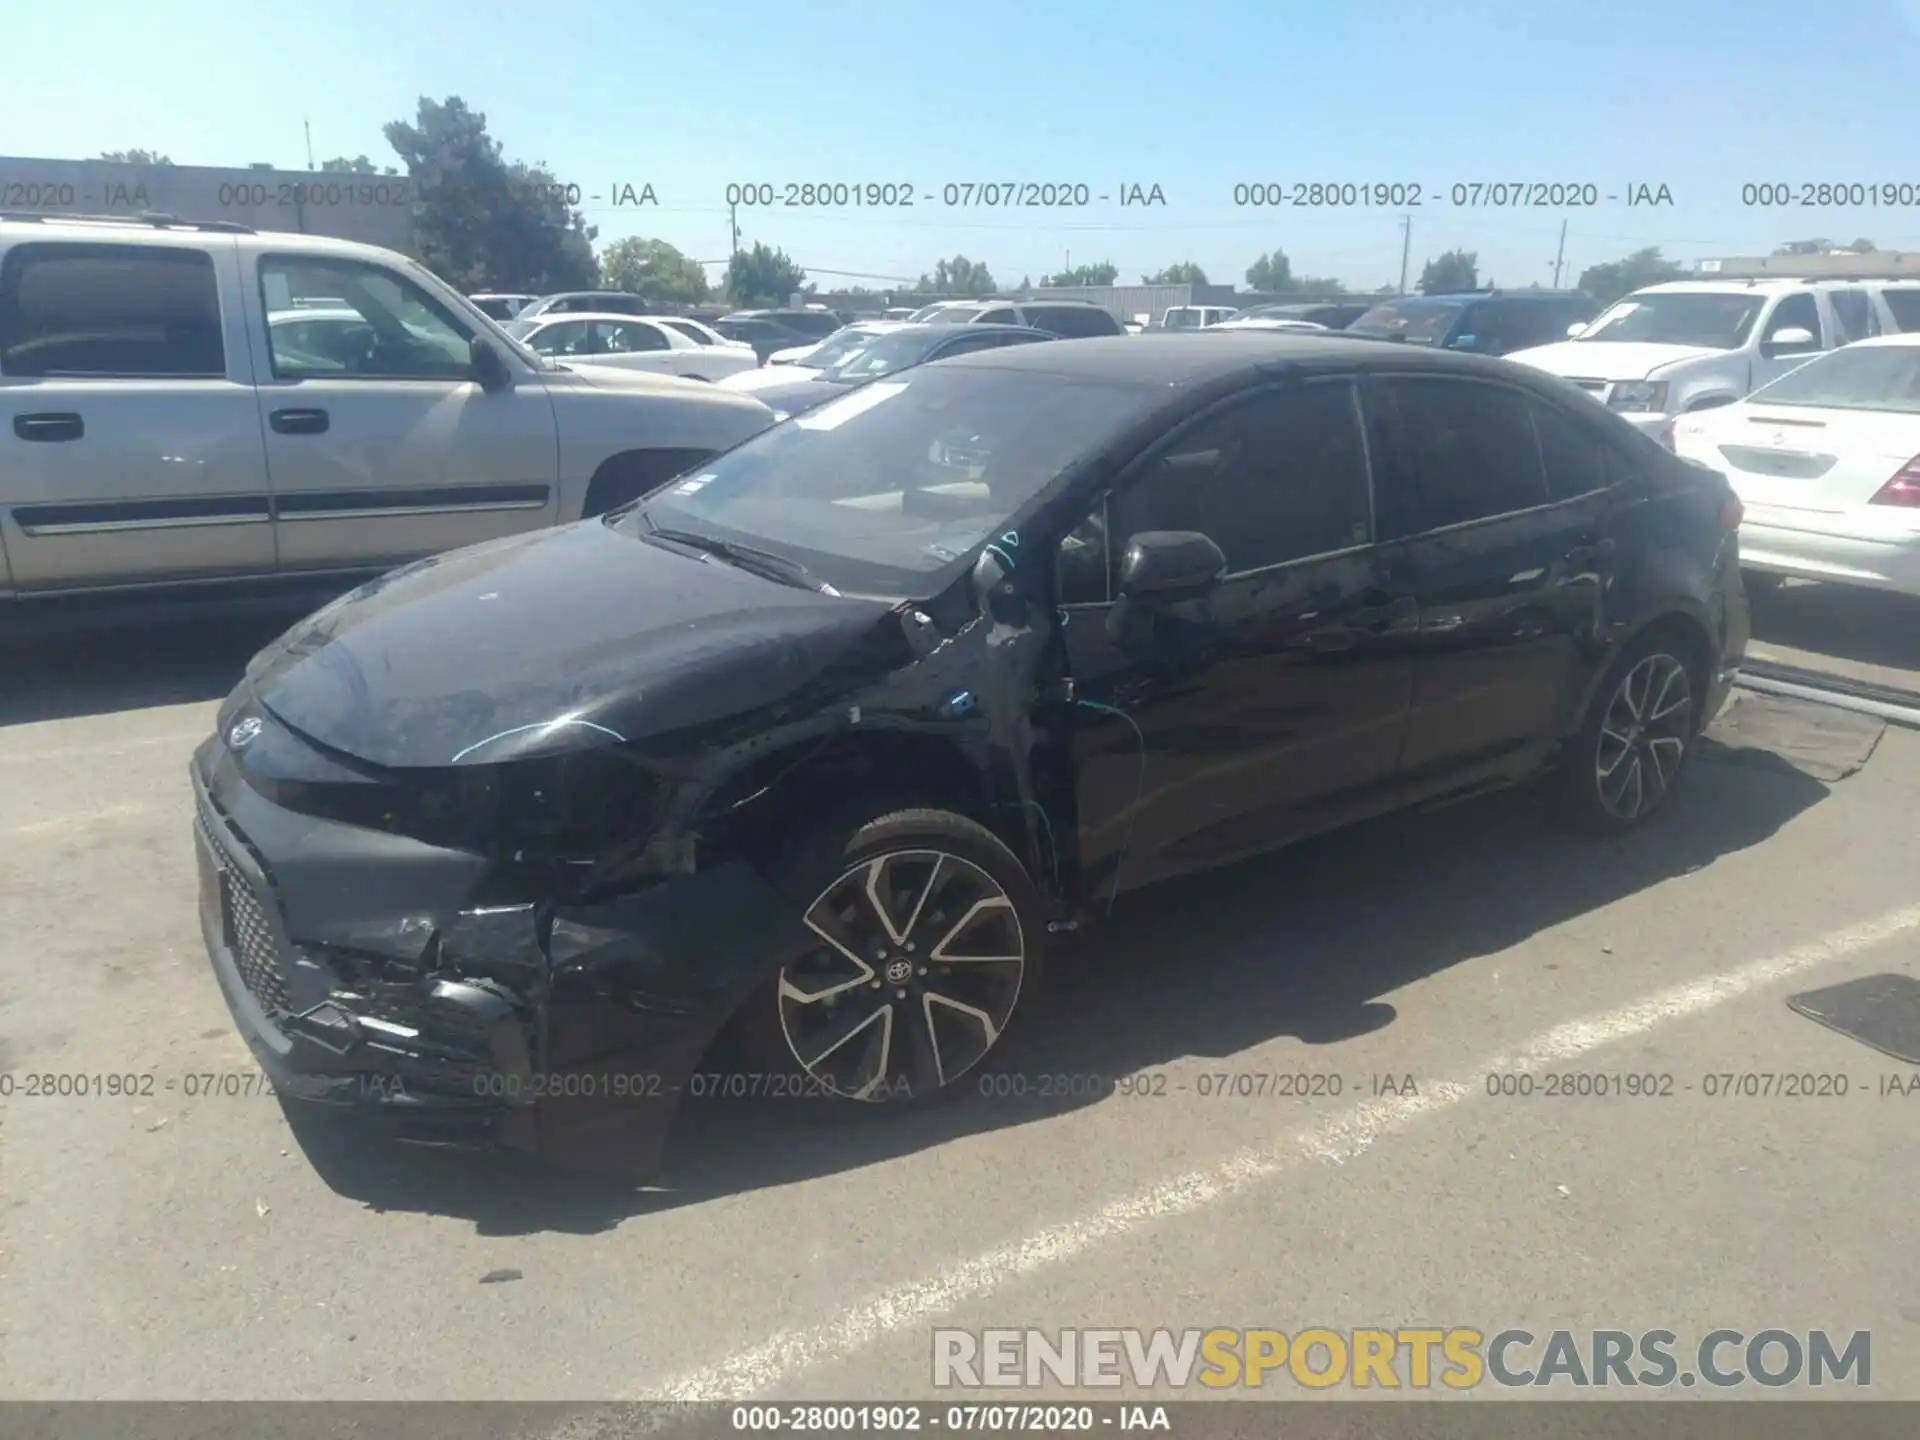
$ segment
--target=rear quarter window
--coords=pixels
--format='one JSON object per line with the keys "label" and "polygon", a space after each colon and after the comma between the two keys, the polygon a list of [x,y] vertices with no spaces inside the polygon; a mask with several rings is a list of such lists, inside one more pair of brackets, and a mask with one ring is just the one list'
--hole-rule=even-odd
{"label": "rear quarter window", "polygon": [[211,256],[201,251],[174,247],[30,243],[13,247],[0,270],[0,373],[21,377],[222,378],[226,369],[217,282]]}

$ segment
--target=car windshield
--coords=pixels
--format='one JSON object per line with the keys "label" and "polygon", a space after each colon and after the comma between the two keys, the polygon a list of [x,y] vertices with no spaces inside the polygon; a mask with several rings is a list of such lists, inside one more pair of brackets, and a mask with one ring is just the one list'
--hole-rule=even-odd
{"label": "car windshield", "polygon": [[1578,344],[1595,341],[1655,343],[1728,350],[1740,347],[1745,341],[1764,302],[1763,296],[1729,292],[1643,292],[1619,301],[1596,319],[1577,339]]}
{"label": "car windshield", "polygon": [[984,312],[985,306],[954,306],[943,308],[931,308],[915,313],[914,320],[920,323],[945,324],[963,324],[971,322]]}
{"label": "car windshield", "polygon": [[692,475],[671,483],[613,521],[625,533],[644,537],[652,528],[685,530],[747,544],[795,559],[843,593],[927,597],[946,585],[977,548],[1072,463],[1115,438],[1154,393],[1144,386],[1037,377],[1025,371],[933,366],[867,385],[756,436]]}
{"label": "car windshield", "polygon": [[1401,337],[1409,344],[1433,345],[1443,341],[1467,303],[1463,300],[1398,299],[1374,306],[1348,327],[1357,333]]}
{"label": "car windshield", "polygon": [[1751,394],[1750,403],[1783,406],[1801,406],[1920,414],[1920,345],[1851,345],[1810,361]]}
{"label": "car windshield", "polygon": [[712,336],[699,326],[689,321],[672,319],[663,319],[659,322],[700,345],[710,345],[714,343]]}
{"label": "car windshield", "polygon": [[835,381],[871,380],[920,363],[939,337],[931,337],[923,332],[898,332],[890,334],[868,336],[864,343],[832,365],[822,365],[823,378]]}
{"label": "car windshield", "polygon": [[1202,324],[1202,311],[1192,307],[1173,307],[1166,311],[1163,320],[1163,328],[1169,329],[1200,328]]}
{"label": "car windshield", "polygon": [[801,362],[808,366],[825,370],[830,369],[851,359],[877,338],[872,331],[850,327],[837,332],[816,344],[814,349]]}

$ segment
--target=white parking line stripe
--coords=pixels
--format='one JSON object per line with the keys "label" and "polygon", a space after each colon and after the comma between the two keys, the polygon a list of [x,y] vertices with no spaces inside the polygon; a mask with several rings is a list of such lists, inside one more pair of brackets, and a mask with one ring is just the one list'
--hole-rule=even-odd
{"label": "white parking line stripe", "polygon": [[[1305,1131],[1278,1148],[1247,1148],[1208,1168],[1164,1181],[1098,1209],[861,1301],[821,1325],[789,1331],[640,1393],[640,1401],[706,1401],[763,1399],[780,1383],[806,1370],[854,1355],[891,1335],[1157,1222],[1206,1208],[1314,1158],[1339,1165],[1357,1158],[1377,1141],[1484,1092],[1481,1084],[1453,1082],[1423,1088],[1418,1095],[1367,1101]],[[1802,972],[1824,966],[1920,927],[1920,905],[1839,930],[1778,955],[1652,994],[1605,1013],[1555,1027],[1467,1072],[1524,1071],[1555,1064],[1705,1011]],[[551,1440],[570,1434],[563,1426]]]}
{"label": "white parking line stripe", "polygon": [[0,763],[39,763],[88,756],[116,753],[120,751],[163,745],[195,745],[210,732],[206,730],[103,741],[96,744],[63,747],[47,750],[14,754],[0,752]]}

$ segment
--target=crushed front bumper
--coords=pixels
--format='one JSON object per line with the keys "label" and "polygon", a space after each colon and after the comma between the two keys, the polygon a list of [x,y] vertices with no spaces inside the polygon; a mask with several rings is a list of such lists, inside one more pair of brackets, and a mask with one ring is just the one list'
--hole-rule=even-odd
{"label": "crushed front bumper", "polygon": [[572,1165],[629,1175],[653,1172],[698,1060],[738,1001],[807,941],[798,916],[755,872],[737,861],[594,907],[470,904],[488,869],[485,858],[290,812],[252,789],[218,739],[206,741],[192,762],[201,929],[214,972],[237,1026],[279,1095],[292,1102],[343,1109],[395,1141],[533,1152]]}

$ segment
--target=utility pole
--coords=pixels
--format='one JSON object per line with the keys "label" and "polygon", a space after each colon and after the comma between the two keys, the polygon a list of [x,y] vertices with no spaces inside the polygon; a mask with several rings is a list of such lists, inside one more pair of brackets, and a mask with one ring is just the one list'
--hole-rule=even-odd
{"label": "utility pole", "polygon": [[303,130],[305,134],[305,139],[308,168],[310,172],[315,169],[311,139],[310,121],[303,120]]}
{"label": "utility pole", "polygon": [[1568,220],[1564,217],[1554,264],[1553,278],[1554,288],[1559,289],[1564,258],[1564,251],[1568,225]]}
{"label": "utility pole", "polygon": [[1412,215],[1403,216],[1403,251],[1399,287],[1399,293],[1403,295],[1407,293],[1407,278],[1410,255],[1410,244]]}
{"label": "utility pole", "polygon": [[737,222],[737,204],[730,204],[730,229],[731,235],[730,256],[739,253],[739,228]]}

